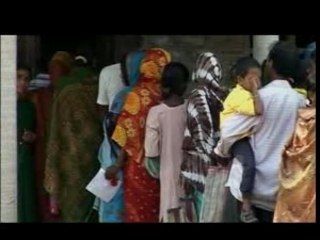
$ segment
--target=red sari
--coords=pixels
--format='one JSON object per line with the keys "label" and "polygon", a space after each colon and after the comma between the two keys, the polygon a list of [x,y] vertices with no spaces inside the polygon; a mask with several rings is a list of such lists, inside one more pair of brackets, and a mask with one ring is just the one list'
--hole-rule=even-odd
{"label": "red sari", "polygon": [[46,192],[43,186],[44,174],[44,167],[46,156],[46,135],[47,127],[50,121],[50,111],[52,102],[53,94],[53,88],[42,88],[31,92],[33,102],[36,107],[36,113],[37,125],[36,132],[37,138],[35,144],[35,162],[36,182],[38,205],[38,210],[41,222],[48,222],[55,221],[55,217],[52,216],[49,211],[49,196]]}
{"label": "red sari", "polygon": [[140,68],[140,77],[138,85],[128,95],[123,110],[119,117],[112,139],[120,145],[127,152],[127,159],[124,174],[125,222],[157,222],[159,217],[160,193],[160,185],[159,181],[151,177],[148,173],[143,164],[144,154],[145,124],[147,115],[151,107],[157,105],[160,101],[160,81],[161,75],[164,65],[170,62],[170,55],[165,51],[161,49],[151,49],[146,51],[146,55]]}

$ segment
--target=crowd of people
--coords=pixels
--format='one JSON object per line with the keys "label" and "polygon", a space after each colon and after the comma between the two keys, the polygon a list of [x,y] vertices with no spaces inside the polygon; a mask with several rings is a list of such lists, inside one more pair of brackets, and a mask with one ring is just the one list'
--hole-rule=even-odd
{"label": "crowd of people", "polygon": [[[30,87],[31,71],[27,66],[17,66],[18,122],[18,222],[100,222],[104,223],[167,222],[315,222],[315,157],[316,55],[315,44],[301,56],[296,48],[283,42],[276,42],[262,66],[252,56],[239,57],[230,70],[230,77],[236,87],[229,89],[223,85],[222,64],[213,52],[205,52],[199,55],[192,73],[184,64],[172,60],[169,52],[159,47],[134,51],[125,55],[119,63],[103,68],[98,78],[90,66],[90,59],[83,55],[74,56],[64,51],[56,52],[49,63],[49,82],[48,86]],[[106,202],[85,189],[100,169],[104,171],[105,182],[120,186],[111,200]],[[186,93],[190,78],[195,84],[195,88]]]}

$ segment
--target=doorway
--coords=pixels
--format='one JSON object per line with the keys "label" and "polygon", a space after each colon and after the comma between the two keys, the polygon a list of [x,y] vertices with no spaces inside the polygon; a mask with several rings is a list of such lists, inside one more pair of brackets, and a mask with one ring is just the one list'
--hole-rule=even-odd
{"label": "doorway", "polygon": [[88,54],[92,59],[93,66],[95,70],[100,71],[102,67],[114,63],[113,44],[113,35],[73,35],[68,36],[54,35],[40,35],[40,50],[41,56],[39,62],[39,67],[42,71],[47,72],[48,68],[48,63],[53,54],[57,51],[66,51],[74,55],[80,52],[84,52]]}
{"label": "doorway", "polygon": [[99,73],[103,67],[113,64],[119,61],[122,55],[133,50],[135,50],[141,47],[141,35],[39,35],[19,36],[18,38],[18,51],[17,62],[20,64],[30,66],[35,73],[44,72],[45,74],[48,70],[48,64],[53,54],[57,51],[66,51],[74,55],[80,50],[85,52],[91,55],[94,69]]}

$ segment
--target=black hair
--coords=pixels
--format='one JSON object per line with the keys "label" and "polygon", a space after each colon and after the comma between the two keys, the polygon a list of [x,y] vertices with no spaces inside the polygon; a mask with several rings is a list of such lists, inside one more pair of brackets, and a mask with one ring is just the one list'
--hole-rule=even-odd
{"label": "black hair", "polygon": [[312,96],[315,96],[316,94],[316,83],[314,82],[308,82],[307,87],[306,91],[307,89],[308,98],[311,104],[313,104],[312,101]]}
{"label": "black hair", "polygon": [[314,82],[308,82],[307,87],[307,91],[312,93],[316,93],[316,83]]}
{"label": "black hair", "polygon": [[315,63],[316,61],[316,50],[314,50],[313,52],[312,50],[311,57],[311,61],[312,59]]}
{"label": "black hair", "polygon": [[249,56],[245,56],[247,57],[242,57],[237,60],[237,61],[231,68],[230,74],[231,80],[236,81],[237,79],[237,77],[245,77],[250,69],[255,68],[261,69],[261,66],[257,60]]}
{"label": "black hair", "polygon": [[31,68],[25,65],[18,65],[17,67],[17,71],[20,70],[24,70],[28,72],[29,73],[30,81],[32,77],[32,72]]}
{"label": "black hair", "polygon": [[120,59],[120,64],[122,77],[123,81],[126,86],[129,86],[130,82],[129,84],[129,78],[127,68],[127,61],[126,61],[129,54],[127,52],[125,55],[124,53]]}
{"label": "black hair", "polygon": [[308,70],[310,65],[309,60],[308,60],[302,59],[304,60],[300,60],[298,70],[297,68],[295,79],[294,77],[294,81],[292,85],[294,87],[305,88],[307,87],[308,77]]}
{"label": "black hair", "polygon": [[282,77],[288,81],[290,77],[294,79],[297,75],[297,71],[299,68],[300,61],[299,58],[299,54],[298,49],[294,47],[287,43],[279,41],[273,47],[270,51],[268,56],[268,60],[273,62],[272,63],[272,67],[276,73],[278,75]]}
{"label": "black hair", "polygon": [[268,83],[269,79],[269,77],[267,73],[266,67],[267,63],[267,59],[266,59],[262,62],[261,66],[261,70],[262,74],[261,79],[261,85],[264,86]]}
{"label": "black hair", "polygon": [[189,71],[185,65],[181,63],[177,62],[171,62],[165,66],[162,76],[161,82],[162,84],[162,94],[163,98],[168,98],[171,94],[175,94],[179,96],[183,96],[183,95],[186,90],[189,79],[190,74]]}

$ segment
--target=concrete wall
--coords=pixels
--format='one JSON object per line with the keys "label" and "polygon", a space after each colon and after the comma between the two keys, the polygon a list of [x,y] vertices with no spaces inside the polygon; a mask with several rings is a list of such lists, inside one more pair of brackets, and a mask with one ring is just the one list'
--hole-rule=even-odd
{"label": "concrete wall", "polygon": [[135,50],[141,48],[142,43],[142,39],[141,35],[114,35],[114,57],[115,61],[119,61],[122,57],[123,55],[127,53]]}
{"label": "concrete wall", "polygon": [[142,47],[146,48],[151,47],[160,47],[169,51],[172,55],[173,61],[179,61],[185,64],[192,72],[196,59],[199,54],[205,51],[209,51],[215,53],[221,62],[223,67],[224,77],[223,84],[230,85],[228,78],[228,73],[231,66],[239,57],[249,55],[251,50],[250,47],[250,35],[142,35]]}

